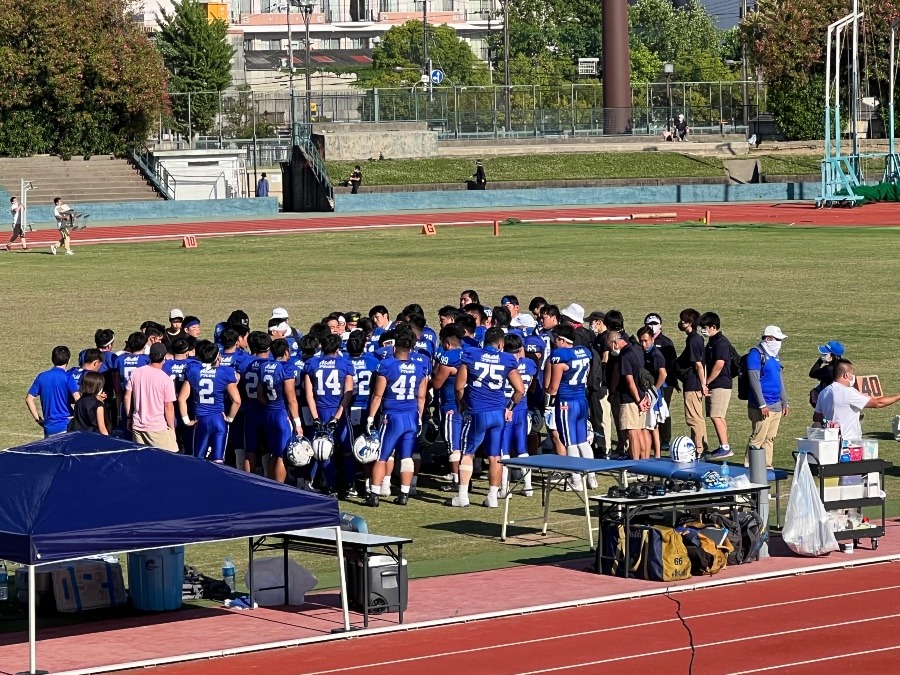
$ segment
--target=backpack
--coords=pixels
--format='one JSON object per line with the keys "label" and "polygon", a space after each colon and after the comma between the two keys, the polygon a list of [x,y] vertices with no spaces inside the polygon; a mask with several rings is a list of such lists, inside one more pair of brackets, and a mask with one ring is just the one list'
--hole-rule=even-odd
{"label": "backpack", "polygon": [[719,513],[711,513],[707,519],[711,525],[728,529],[728,542],[732,544],[733,551],[727,555],[728,565],[737,565],[746,563],[758,558],[759,550],[768,539],[762,520],[757,511],[743,511],[738,514],[737,522]]}
{"label": "backpack", "polygon": [[[749,374],[747,367],[747,362],[750,352],[740,357],[739,361],[738,376],[738,398],[741,400],[749,400],[750,389]],[[767,360],[765,352],[757,347],[753,347],[750,351],[756,350],[760,355],[760,373],[761,375]]]}
{"label": "backpack", "polygon": [[[603,574],[644,579],[650,581],[674,581],[691,577],[691,564],[682,538],[676,530],[670,527],[658,526],[632,525],[626,536],[623,524],[610,523],[605,533],[602,550],[598,546],[597,553],[597,566]],[[625,560],[625,536],[629,539],[629,561]]]}
{"label": "backpack", "polygon": [[727,565],[738,565],[744,562],[743,548],[741,530],[739,524],[730,518],[720,513],[712,513],[705,517],[709,525],[727,530],[727,534],[726,545],[729,545],[731,550],[727,555]]}
{"label": "backpack", "polygon": [[713,540],[698,530],[706,526],[703,522],[690,522],[679,528],[683,540],[691,563],[691,575],[711,575],[715,574],[727,565],[728,557],[733,551],[733,546],[730,540],[726,538],[721,548],[717,547]]}
{"label": "backpack", "polygon": [[739,376],[741,368],[741,357],[733,345],[729,343],[730,355],[729,362],[728,364],[730,377],[733,379]]}
{"label": "backpack", "polygon": [[680,356],[674,361],[673,368],[675,378],[682,383],[686,382],[691,373],[694,369],[694,365]]}
{"label": "backpack", "polygon": [[655,380],[651,373],[645,368],[641,367],[638,372],[636,379],[636,384],[641,394],[644,394],[654,387],[655,383]]}

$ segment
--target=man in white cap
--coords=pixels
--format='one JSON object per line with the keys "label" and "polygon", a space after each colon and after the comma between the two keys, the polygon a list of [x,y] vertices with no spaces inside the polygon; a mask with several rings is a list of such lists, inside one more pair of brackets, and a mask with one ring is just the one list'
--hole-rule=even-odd
{"label": "man in white cap", "polygon": [[173,308],[169,314],[170,327],[166,329],[163,340],[167,345],[171,345],[175,340],[188,337],[183,327],[183,322],[185,315],[181,309]]}
{"label": "man in white cap", "polygon": [[574,328],[576,333],[575,342],[576,345],[584,346],[590,349],[593,342],[593,337],[589,330],[584,327],[585,312],[583,307],[575,302],[560,311],[563,319]]}
{"label": "man in white cap", "polygon": [[[765,449],[767,467],[773,467],[774,442],[779,428],[781,419],[789,414],[789,407],[782,374],[782,367],[779,356],[782,343],[787,337],[777,325],[769,325],[763,331],[759,345],[751,349],[746,358],[746,365],[750,389],[748,396],[748,416],[751,422],[751,432],[748,445]],[[749,465],[749,452],[745,458],[745,465]]]}
{"label": "man in white cap", "polygon": [[287,331],[284,336],[288,343],[292,357],[296,356],[298,352],[298,345],[299,341],[303,336],[302,332],[290,325],[288,310],[282,307],[274,307],[268,326],[278,325],[275,320],[279,320],[278,323],[283,323],[288,326]]}

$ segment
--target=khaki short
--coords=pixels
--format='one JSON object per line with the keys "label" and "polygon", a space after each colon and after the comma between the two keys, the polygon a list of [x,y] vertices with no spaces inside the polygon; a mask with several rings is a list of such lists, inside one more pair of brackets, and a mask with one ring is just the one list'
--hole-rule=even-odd
{"label": "khaki short", "polygon": [[620,428],[624,430],[644,429],[645,425],[645,414],[640,411],[638,404],[634,403],[622,403],[620,408],[619,417]]}
{"label": "khaki short", "polygon": [[727,413],[733,390],[726,388],[709,389],[709,395],[706,402],[706,410],[708,418],[725,418]]}
{"label": "khaki short", "polygon": [[133,433],[134,442],[143,445],[159,448],[173,452],[178,452],[178,447],[173,430],[167,429],[166,430],[150,432],[151,431],[142,431],[134,430]]}

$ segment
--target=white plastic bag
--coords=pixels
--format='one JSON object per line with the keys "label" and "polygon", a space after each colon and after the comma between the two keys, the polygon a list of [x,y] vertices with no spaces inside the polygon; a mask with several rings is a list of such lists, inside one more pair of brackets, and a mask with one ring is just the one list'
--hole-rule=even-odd
{"label": "white plastic bag", "polygon": [[807,452],[798,453],[782,536],[783,540],[794,553],[807,556],[820,556],[839,549],[828,514],[824,507],[807,462]]}
{"label": "white plastic bag", "polygon": [[[261,607],[283,605],[285,599],[283,587],[284,583],[284,562],[282,557],[271,557],[269,558],[254,558],[253,565],[253,583],[254,601]],[[294,561],[288,559],[288,604],[294,606],[302,605],[305,600],[305,594],[314,589],[318,582],[317,578],[308,570],[304,568]],[[249,570],[245,573],[244,580],[246,586],[250,587]]]}

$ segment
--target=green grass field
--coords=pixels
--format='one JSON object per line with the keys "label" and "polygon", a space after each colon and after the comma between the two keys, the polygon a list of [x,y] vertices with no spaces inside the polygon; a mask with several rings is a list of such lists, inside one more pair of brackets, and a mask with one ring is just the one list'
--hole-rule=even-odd
{"label": "green grass field", "polygon": [[[394,312],[413,300],[422,304],[435,324],[438,307],[457,302],[460,289],[475,287],[485,302],[494,303],[505,293],[515,293],[525,303],[536,294],[562,306],[577,300],[587,310],[618,308],[624,312],[627,329],[635,331],[648,310],[663,314],[665,331],[681,346],[676,314],[686,306],[720,313],[724,331],[742,353],[756,342],[762,327],[775,322],[790,336],[782,352],[793,413],[784,423],[777,445],[777,465],[790,466],[793,439],[803,434],[812,412],[805,398],[813,382],[806,377],[818,344],[830,339],[843,340],[859,374],[879,374],[888,393],[900,389],[893,329],[895,292],[900,271],[894,248],[897,230],[734,226],[709,228],[689,224],[661,226],[505,225],[499,239],[486,228],[442,228],[434,239],[407,230],[204,240],[197,250],[184,250],[174,243],[85,247],[72,258],[42,254],[9,254],[0,258],[0,281],[8,299],[0,308],[4,337],[0,358],[0,444],[17,445],[40,435],[24,407],[24,393],[37,372],[48,367],[51,347],[66,343],[75,352],[91,344],[96,327],[114,327],[121,347],[127,334],[148,318],[164,321],[171,306],[202,317],[205,336],[236,307],[247,309],[253,327],[264,326],[273,306],[287,306],[294,323],[304,328],[331,310],[363,310],[383,302]],[[425,575],[501,566],[538,557],[584,554],[587,546],[582,539],[552,547],[521,548],[498,542],[500,512],[476,506],[461,511],[445,508],[432,480],[423,479],[425,490],[405,510],[386,503],[377,512],[353,503],[342,506],[369,519],[371,531],[412,536],[416,541],[408,550],[414,574]],[[233,553],[241,575],[246,563],[245,543],[190,547],[187,560],[216,575],[225,554]],[[577,501],[569,497],[555,501],[554,529],[564,534],[584,537]],[[749,427],[744,406],[734,398],[728,416],[733,447],[745,445]],[[897,409],[868,412],[863,427],[870,434],[885,434]],[[515,516],[539,515],[539,500],[513,500]],[[326,581],[333,580],[331,560],[302,559]],[[900,444],[884,440],[882,457],[900,460]],[[673,405],[676,434],[685,431],[680,402]],[[887,487],[892,496],[899,494],[894,478]]]}
{"label": "green grass field", "polygon": [[[484,164],[489,181],[534,181],[551,180],[721,177],[725,175],[723,159],[719,157],[692,155],[670,152],[545,153],[532,155],[491,157],[486,150]],[[390,185],[455,183],[463,181],[474,172],[474,160],[462,158],[431,158],[425,159],[360,161],[366,185]],[[759,156],[763,173],[784,175],[817,174],[820,170],[821,156],[795,155],[764,156]],[[337,180],[349,176],[355,162],[326,162],[330,175]]]}

